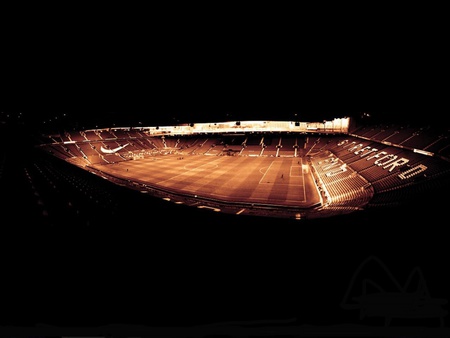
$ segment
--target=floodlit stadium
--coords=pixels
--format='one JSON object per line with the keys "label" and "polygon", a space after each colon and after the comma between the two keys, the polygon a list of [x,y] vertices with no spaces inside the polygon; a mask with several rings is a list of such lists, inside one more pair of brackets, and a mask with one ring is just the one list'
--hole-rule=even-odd
{"label": "floodlit stadium", "polygon": [[385,209],[405,204],[418,199],[425,199],[450,182],[450,142],[446,136],[433,130],[410,126],[386,125],[357,125],[349,116],[320,121],[237,121],[181,124],[168,126],[132,127],[116,127],[68,131],[42,135],[37,148],[44,153],[106,180],[108,184],[122,187],[172,203],[211,212],[240,215],[293,219],[297,220],[334,217],[340,215],[356,213],[366,210]]}

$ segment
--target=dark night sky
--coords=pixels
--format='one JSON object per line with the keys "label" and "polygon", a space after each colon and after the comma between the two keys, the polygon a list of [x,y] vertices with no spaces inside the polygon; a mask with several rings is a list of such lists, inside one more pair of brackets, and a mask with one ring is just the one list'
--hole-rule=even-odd
{"label": "dark night sky", "polygon": [[337,15],[336,9],[345,12],[345,8],[326,8],[319,12],[313,9],[265,8],[209,8],[201,14],[194,9],[181,7],[172,12],[160,7],[142,12],[121,13],[118,8],[96,9],[80,13],[61,9],[61,15],[37,18],[30,10],[11,22],[4,23],[6,33],[2,45],[1,110],[25,112],[33,122],[65,112],[78,119],[97,122],[107,117],[118,123],[132,123],[141,122],[145,125],[233,120],[259,119],[292,120],[297,115],[304,119],[314,120],[369,111],[396,119],[426,114],[426,118],[438,117],[447,106],[443,89],[445,50],[441,40],[443,27],[439,19],[426,18],[421,20],[411,12],[360,9],[360,14]]}

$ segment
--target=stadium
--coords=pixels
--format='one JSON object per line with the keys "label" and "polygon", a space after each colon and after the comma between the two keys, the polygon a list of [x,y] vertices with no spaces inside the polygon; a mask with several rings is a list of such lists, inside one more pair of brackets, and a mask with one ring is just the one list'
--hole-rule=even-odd
{"label": "stadium", "polygon": [[[366,120],[357,116],[313,119],[242,119],[225,122],[221,116],[211,122],[168,124],[120,123],[104,116],[99,117],[104,123],[66,123],[41,129],[38,123],[13,123],[11,116],[3,115],[1,188],[4,196],[2,229],[7,238],[20,238],[7,247],[4,258],[14,257],[14,278],[5,282],[13,291],[7,297],[10,309],[2,322],[32,324],[38,322],[97,327],[103,323],[144,323],[151,326],[185,326],[234,320],[286,320],[295,316],[297,324],[358,322],[358,314],[340,309],[339,305],[353,273],[365,256],[375,253],[397,267],[397,273],[411,269],[412,261],[424,265],[432,295],[438,299],[445,297],[448,283],[442,276],[447,237],[441,233],[446,215],[446,192],[449,186],[449,138],[444,126]],[[25,311],[17,299],[17,291],[30,304]],[[440,325],[439,318],[419,319],[434,327]],[[112,294],[108,287],[112,280],[123,291]],[[25,275],[45,276],[30,285]],[[365,318],[362,323],[379,325],[379,318]],[[39,305],[50,300],[52,307],[44,312]],[[135,302],[145,303],[148,312],[135,307]],[[101,321],[98,316],[99,309],[106,320]]]}
{"label": "stadium", "polygon": [[203,123],[177,126],[114,128],[68,132],[61,135],[51,135],[39,145],[40,149],[112,182],[180,204],[221,212],[238,214],[299,219],[329,217],[374,208],[389,208],[437,192],[439,187],[449,182],[450,168],[448,157],[450,143],[441,135],[430,135],[429,131],[410,127],[381,126],[351,129],[350,118],[337,118],[330,121],[315,122],[271,121],[239,121],[219,123]]}
{"label": "stadium", "polygon": [[49,224],[61,222],[61,217],[76,224],[85,224],[109,222],[117,216],[122,217],[139,209],[165,205],[176,214],[196,211],[197,215],[208,217],[212,214],[228,214],[235,218],[273,219],[301,221],[334,218],[339,216],[380,213],[400,207],[409,207],[415,203],[426,203],[450,183],[450,144],[444,130],[429,126],[388,123],[360,123],[370,113],[363,113],[359,120],[354,117],[337,117],[327,120],[292,121],[268,120],[187,123],[174,125],[86,128],[61,129],[57,132],[39,132],[34,135],[32,152],[38,161],[26,169],[39,197],[30,199],[31,208],[42,222]]}

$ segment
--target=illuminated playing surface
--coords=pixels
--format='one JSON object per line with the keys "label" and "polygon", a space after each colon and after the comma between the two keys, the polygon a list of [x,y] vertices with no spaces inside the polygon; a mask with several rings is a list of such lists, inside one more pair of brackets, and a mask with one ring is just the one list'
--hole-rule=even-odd
{"label": "illuminated playing surface", "polygon": [[302,158],[256,157],[215,156],[190,155],[186,156],[174,155],[167,155],[135,160],[119,162],[114,164],[91,166],[108,174],[133,181],[187,194],[233,202],[259,203],[289,206],[309,207],[321,201],[307,166],[302,162]]}

